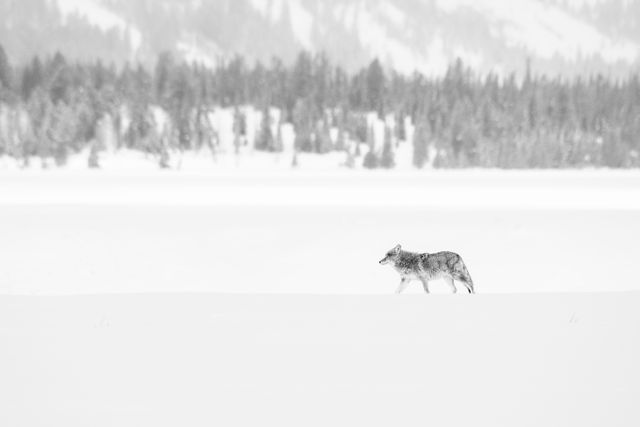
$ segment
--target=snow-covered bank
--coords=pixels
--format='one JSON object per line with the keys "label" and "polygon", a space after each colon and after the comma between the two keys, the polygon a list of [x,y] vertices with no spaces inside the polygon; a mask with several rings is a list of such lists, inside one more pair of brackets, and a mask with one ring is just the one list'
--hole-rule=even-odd
{"label": "snow-covered bank", "polygon": [[630,427],[640,425],[637,403],[640,396],[640,293],[610,294],[408,296],[396,297],[229,296],[192,294],[71,297],[0,297],[0,425],[13,427],[200,426],[481,426],[502,427],[523,426]]}
{"label": "snow-covered bank", "polygon": [[0,172],[0,205],[62,205],[193,206],[232,206],[401,207],[410,208],[414,207],[459,209],[614,210],[640,210],[640,171],[629,170],[538,171],[467,170],[393,171],[255,171],[232,171],[184,172],[168,171],[106,172],[105,171],[54,171]]}
{"label": "snow-covered bank", "polygon": [[[401,243],[407,250],[424,251],[455,250],[463,256],[480,293],[638,290],[636,245],[640,238],[640,213],[633,211],[500,211],[382,207],[378,208],[262,207],[52,206],[4,206],[0,211],[0,220],[3,236],[0,242],[0,294],[62,294],[163,292],[288,293],[319,294],[389,294],[396,289],[400,277],[392,268],[378,265],[378,261],[394,244]],[[434,282],[433,292],[451,292],[445,283]],[[419,284],[411,284],[407,292],[423,292]]]}
{"label": "snow-covered bank", "polygon": [[[397,273],[376,263],[388,249],[400,242],[408,250],[428,252],[452,250],[462,254],[480,293],[595,291],[638,290],[636,250],[640,239],[640,173],[633,171],[538,172],[470,171],[435,171],[428,173],[265,174],[261,175],[151,173],[147,174],[35,173],[0,175],[0,294],[74,294],[122,292],[215,292],[238,293],[386,294],[397,288]],[[435,292],[449,292],[447,285],[435,283]],[[420,286],[411,286],[409,292],[421,292]]]}

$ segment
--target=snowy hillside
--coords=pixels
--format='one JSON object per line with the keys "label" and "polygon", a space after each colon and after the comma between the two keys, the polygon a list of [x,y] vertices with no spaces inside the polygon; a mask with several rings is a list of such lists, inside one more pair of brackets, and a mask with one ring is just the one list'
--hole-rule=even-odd
{"label": "snowy hillside", "polygon": [[637,402],[640,395],[639,294],[614,294],[486,296],[329,297],[188,295],[184,294],[81,297],[0,297],[0,425],[16,427],[241,426],[338,426],[553,427],[634,427],[640,424]]}
{"label": "snowy hillside", "polygon": [[68,19],[71,15],[86,19],[90,25],[103,31],[107,31],[115,29],[122,33],[129,32],[130,41],[131,43],[130,48],[134,51],[140,48],[142,41],[142,36],[139,30],[132,28],[131,24],[125,20],[116,13],[108,8],[99,1],[91,0],[55,0],[54,2],[57,6],[62,16],[62,21],[64,25],[68,24]]}
{"label": "snowy hillside", "polygon": [[[17,3],[10,0],[0,0],[0,11],[5,18],[0,24],[0,37],[15,61],[25,61],[35,53],[44,54],[59,49],[72,56],[114,59],[113,46],[120,46],[115,52],[120,61],[136,58],[151,63],[162,50],[175,50],[189,60],[202,62],[210,66],[235,54],[266,61],[275,55],[289,61],[302,49],[327,52],[332,59],[351,69],[360,67],[377,57],[389,66],[403,73],[419,71],[429,75],[442,75],[449,63],[459,57],[479,71],[523,71],[526,58],[531,58],[537,71],[569,74],[591,72],[623,74],[637,65],[640,54],[640,25],[633,17],[640,13],[637,2],[519,0],[517,8],[510,1],[492,0],[359,0],[224,0],[190,1],[166,0],[159,2],[119,0],[33,0]],[[78,44],[78,37],[88,40]]]}

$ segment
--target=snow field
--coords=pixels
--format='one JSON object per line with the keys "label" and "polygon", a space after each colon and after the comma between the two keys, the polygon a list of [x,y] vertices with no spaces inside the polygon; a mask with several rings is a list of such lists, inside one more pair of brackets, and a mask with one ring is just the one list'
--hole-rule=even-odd
{"label": "snow field", "polygon": [[[480,171],[402,174],[386,173],[327,174],[296,173],[256,175],[162,173],[157,171],[135,175],[84,173],[30,173],[6,174],[0,182],[0,222],[4,238],[0,240],[0,294],[67,294],[175,292],[335,294],[389,294],[396,289],[399,278],[392,268],[377,263],[387,250],[400,242],[405,249],[420,252],[454,251],[462,254],[480,293],[572,292],[638,290],[635,255],[640,236],[639,173],[603,171],[579,172],[514,172]],[[434,283],[434,292],[449,292],[445,283]],[[411,285],[408,292],[421,292],[419,284]]]}
{"label": "snow field", "polygon": [[16,427],[75,426],[271,426],[435,425],[442,426],[638,426],[640,419],[637,403],[640,394],[638,293],[613,294],[499,295],[407,297],[383,296],[221,296],[192,294],[73,297],[0,297],[0,402],[0,425]]}
{"label": "snow field", "polygon": [[[639,174],[633,171],[532,172],[466,171],[395,173],[270,171],[249,173],[234,171],[71,171],[5,171],[0,174],[0,385],[0,426],[21,427],[264,426],[525,426],[635,427],[640,424],[637,402],[640,395],[640,316],[635,254],[640,235]],[[449,295],[446,283],[433,282],[434,295],[424,295],[416,282],[404,296],[391,295],[400,280],[392,269],[377,262],[396,242],[416,251],[454,250],[462,254],[480,293]]]}

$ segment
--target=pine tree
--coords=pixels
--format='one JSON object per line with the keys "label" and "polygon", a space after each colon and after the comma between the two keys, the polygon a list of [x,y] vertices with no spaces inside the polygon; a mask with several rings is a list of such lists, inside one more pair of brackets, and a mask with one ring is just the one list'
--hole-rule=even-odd
{"label": "pine tree", "polygon": [[378,156],[371,150],[369,150],[365,156],[363,162],[363,167],[364,167],[368,169],[375,169],[379,167],[379,163]]}
{"label": "pine tree", "polygon": [[28,101],[30,97],[34,90],[42,85],[43,81],[43,75],[42,64],[39,58],[36,56],[32,61],[30,65],[25,66],[22,76],[21,85],[21,92],[23,101]]}
{"label": "pine tree", "polygon": [[314,150],[313,137],[313,123],[309,100],[298,99],[295,105],[293,113],[293,123],[296,131],[295,144],[296,149],[305,152],[310,152]]}
{"label": "pine tree", "polygon": [[175,65],[173,55],[169,52],[164,52],[159,55],[156,65],[155,72],[155,90],[156,100],[163,106],[167,107],[171,99],[171,88]]}
{"label": "pine tree", "polygon": [[406,117],[404,113],[402,113],[398,116],[397,137],[399,141],[406,141],[407,138],[406,133]]}
{"label": "pine tree", "polygon": [[7,55],[1,44],[0,47],[0,93],[5,92],[12,90],[13,86],[13,74],[11,66]]}
{"label": "pine tree", "polygon": [[374,169],[379,167],[379,161],[378,154],[375,150],[374,132],[372,126],[367,126],[367,144],[369,149],[363,160],[363,166],[368,169]]}
{"label": "pine tree", "polygon": [[385,138],[382,155],[381,154],[380,165],[381,167],[387,169],[391,169],[395,167],[395,157],[393,149],[391,131],[388,127],[385,127]]}
{"label": "pine tree", "polygon": [[159,156],[159,167],[162,169],[170,169],[171,165],[170,164],[170,155],[167,147],[166,144],[161,144]]}
{"label": "pine tree", "polygon": [[72,87],[72,71],[62,53],[57,52],[48,67],[46,77],[50,82],[50,95],[51,101],[55,104],[61,101],[66,102],[69,100]]}
{"label": "pine tree", "polygon": [[345,135],[345,131],[341,128],[339,128],[337,138],[335,150],[338,151],[346,151],[347,149],[347,136]]}
{"label": "pine tree", "polygon": [[266,105],[263,109],[259,136],[256,142],[256,149],[264,151],[274,151],[275,144],[274,137],[272,130],[272,120],[269,107]]}
{"label": "pine tree", "polygon": [[417,124],[416,130],[414,134],[413,147],[413,165],[418,168],[423,168],[425,164],[428,160],[428,153],[427,144],[428,140],[427,136],[427,124],[423,121],[419,121]]}
{"label": "pine tree", "polygon": [[322,120],[317,122],[316,129],[316,136],[317,134],[316,143],[316,147],[315,151],[320,154],[329,153],[333,148],[333,144],[331,138],[329,125],[326,120]]}
{"label": "pine tree", "polygon": [[282,152],[284,148],[284,144],[282,132],[282,126],[281,124],[277,124],[277,128],[275,141],[273,151],[278,152]]}
{"label": "pine tree", "polygon": [[378,59],[374,59],[367,70],[366,81],[367,107],[371,111],[376,111],[381,118],[384,113],[385,78],[384,72]]}
{"label": "pine tree", "polygon": [[312,94],[313,77],[312,72],[312,61],[309,53],[302,51],[297,58],[292,73],[292,80],[293,98],[296,100],[305,99]]}
{"label": "pine tree", "polygon": [[192,84],[194,80],[192,75],[187,67],[183,65],[176,70],[170,84],[169,90],[170,96],[170,103],[169,112],[172,120],[176,127],[178,135],[177,136],[178,144],[181,149],[185,149],[192,148],[192,121],[191,112],[196,103],[196,92]]}
{"label": "pine tree", "polygon": [[91,144],[90,152],[88,160],[88,167],[91,169],[98,169],[100,168],[99,159],[99,152],[100,150],[98,146],[97,141],[94,140]]}

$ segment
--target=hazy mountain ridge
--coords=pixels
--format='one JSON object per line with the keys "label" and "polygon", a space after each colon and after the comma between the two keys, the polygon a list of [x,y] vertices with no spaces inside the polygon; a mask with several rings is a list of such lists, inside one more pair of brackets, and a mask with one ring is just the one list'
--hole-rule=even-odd
{"label": "hazy mountain ridge", "polygon": [[430,75],[442,75],[451,61],[459,57],[476,70],[504,72],[523,71],[526,58],[531,58],[535,70],[555,74],[596,73],[623,75],[638,68],[640,51],[640,3],[617,0],[608,2],[588,1],[561,2],[538,0],[522,0],[516,9],[511,3],[484,0],[240,0],[152,0],[0,0],[0,39],[14,62],[28,61],[33,54],[48,54],[58,49],[74,59],[102,59],[109,62],[139,61],[151,63],[162,50],[174,50],[190,61],[198,61],[210,66],[237,53],[253,60],[267,61],[275,55],[289,62],[301,50],[326,51],[330,58],[349,69],[359,67],[378,57],[388,66],[406,74],[417,70]]}

